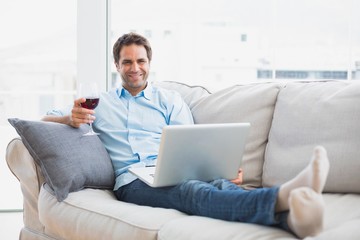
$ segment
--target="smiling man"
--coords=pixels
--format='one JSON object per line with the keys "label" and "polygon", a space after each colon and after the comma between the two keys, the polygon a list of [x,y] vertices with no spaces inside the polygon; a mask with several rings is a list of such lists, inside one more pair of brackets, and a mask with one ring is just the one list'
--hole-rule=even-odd
{"label": "smiling man", "polygon": [[150,63],[152,55],[151,48],[147,47],[147,45],[143,45],[139,39],[138,43],[129,42],[130,45],[126,45],[130,38],[124,38],[122,44],[118,40],[114,46],[114,61],[116,68],[120,75],[122,79],[122,86],[130,92],[134,96],[145,88],[147,84],[147,80],[149,73]]}
{"label": "smiling man", "polygon": [[195,180],[186,181],[174,187],[152,188],[142,182],[128,171],[129,167],[143,166],[153,164],[157,157],[163,127],[168,125],[193,124],[193,118],[189,108],[178,93],[153,86],[147,81],[152,55],[151,47],[146,38],[134,33],[122,35],[116,42],[113,48],[114,62],[122,80],[122,86],[101,95],[99,104],[96,111],[82,108],[80,104],[86,100],[82,98],[75,100],[71,112],[52,111],[52,116],[47,116],[42,120],[61,122],[76,127],[93,121],[94,130],[100,133],[99,137],[104,144],[112,161],[116,177],[114,192],[118,200],[155,207],[173,208],[191,215],[205,216],[224,220],[246,222],[279,227],[292,232],[300,237],[313,236],[322,231],[322,224],[324,204],[321,195],[329,170],[329,163],[325,149],[321,147],[317,147],[311,160],[307,167],[294,178],[281,186],[270,188],[261,188],[249,191],[241,188],[228,179],[218,179],[211,182],[203,182]]}

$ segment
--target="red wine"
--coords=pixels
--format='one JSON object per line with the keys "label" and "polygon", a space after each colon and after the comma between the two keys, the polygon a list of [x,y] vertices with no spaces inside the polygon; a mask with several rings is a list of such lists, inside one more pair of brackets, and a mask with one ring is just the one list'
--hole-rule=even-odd
{"label": "red wine", "polygon": [[99,100],[99,98],[86,98],[86,101],[82,103],[81,104],[82,107],[88,109],[94,109],[98,106]]}

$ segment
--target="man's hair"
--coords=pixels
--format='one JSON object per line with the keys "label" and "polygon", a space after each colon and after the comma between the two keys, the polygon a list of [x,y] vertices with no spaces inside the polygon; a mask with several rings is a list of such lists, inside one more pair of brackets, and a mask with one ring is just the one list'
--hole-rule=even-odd
{"label": "man's hair", "polygon": [[144,46],[146,50],[148,59],[150,63],[152,56],[152,50],[150,44],[146,38],[138,34],[134,33],[127,33],[129,34],[125,34],[118,39],[115,43],[113,47],[113,57],[116,64],[119,60],[120,56],[120,52],[123,46],[128,46],[134,44],[138,45],[139,46]]}

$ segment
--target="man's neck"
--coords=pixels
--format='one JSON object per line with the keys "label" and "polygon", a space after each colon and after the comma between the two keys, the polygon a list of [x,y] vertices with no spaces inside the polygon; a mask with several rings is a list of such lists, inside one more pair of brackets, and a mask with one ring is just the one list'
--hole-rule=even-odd
{"label": "man's neck", "polygon": [[136,88],[128,88],[123,86],[123,88],[127,90],[132,96],[136,96],[137,95],[147,87],[148,83],[146,82],[143,86]]}

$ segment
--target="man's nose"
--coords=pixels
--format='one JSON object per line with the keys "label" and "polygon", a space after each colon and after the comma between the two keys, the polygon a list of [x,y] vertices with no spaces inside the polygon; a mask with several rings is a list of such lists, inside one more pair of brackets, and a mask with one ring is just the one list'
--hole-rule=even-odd
{"label": "man's nose", "polygon": [[131,70],[134,71],[138,71],[139,70],[139,66],[138,63],[134,62],[131,66]]}

